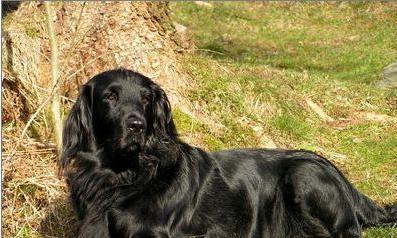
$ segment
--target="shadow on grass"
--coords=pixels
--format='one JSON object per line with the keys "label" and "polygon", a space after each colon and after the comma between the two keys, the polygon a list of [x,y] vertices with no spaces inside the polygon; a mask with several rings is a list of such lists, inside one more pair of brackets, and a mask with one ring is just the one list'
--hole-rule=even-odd
{"label": "shadow on grass", "polygon": [[[200,53],[209,56],[213,59],[241,64],[258,65],[268,65],[282,69],[287,69],[300,71],[305,70],[309,70],[317,72],[329,73],[329,72],[346,70],[344,62],[331,65],[326,61],[331,59],[331,55],[326,59],[320,54],[322,50],[326,50],[326,48],[304,48],[298,45],[294,42],[285,42],[280,45],[275,45],[263,40],[258,41],[235,37],[228,39],[222,37],[218,37],[208,41],[201,45],[199,45]],[[332,57],[340,57],[336,55]]]}
{"label": "shadow on grass", "polygon": [[53,202],[50,206],[48,212],[45,217],[40,224],[39,231],[42,237],[55,237],[59,238],[70,237],[73,231],[76,220],[74,216],[73,211],[69,202],[66,198],[62,198],[64,199],[59,199]]}

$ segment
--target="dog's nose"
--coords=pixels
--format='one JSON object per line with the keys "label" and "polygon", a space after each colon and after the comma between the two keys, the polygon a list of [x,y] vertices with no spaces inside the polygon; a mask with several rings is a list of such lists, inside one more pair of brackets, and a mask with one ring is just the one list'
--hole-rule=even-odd
{"label": "dog's nose", "polygon": [[133,127],[139,128],[143,127],[143,122],[138,120],[135,120],[133,121],[129,124]]}
{"label": "dog's nose", "polygon": [[135,115],[129,115],[127,119],[127,124],[128,130],[134,131],[137,130],[141,130],[145,128],[145,124],[143,120],[139,117]]}

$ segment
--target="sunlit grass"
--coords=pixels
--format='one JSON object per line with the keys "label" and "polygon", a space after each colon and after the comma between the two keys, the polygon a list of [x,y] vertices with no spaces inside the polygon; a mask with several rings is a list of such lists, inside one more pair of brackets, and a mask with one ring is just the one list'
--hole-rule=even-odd
{"label": "sunlit grass", "polygon": [[[190,3],[172,3],[173,20],[186,26],[198,49],[192,54],[182,57],[183,68],[191,75],[195,85],[188,94],[189,100],[199,105],[201,110],[222,126],[222,130],[215,133],[209,124],[202,132],[202,145],[211,149],[223,149],[235,147],[257,147],[263,145],[262,139],[265,135],[275,142],[278,147],[311,149],[326,156],[335,162],[361,191],[381,203],[396,202],[397,186],[397,90],[376,89],[375,82],[381,79],[381,69],[397,59],[397,22],[396,7],[391,4],[345,3],[332,4],[322,3],[226,3],[213,3],[213,7],[205,7]],[[366,230],[365,238],[380,238],[397,237],[397,228],[378,228]],[[306,104],[308,98],[319,106],[333,121],[325,121]]]}

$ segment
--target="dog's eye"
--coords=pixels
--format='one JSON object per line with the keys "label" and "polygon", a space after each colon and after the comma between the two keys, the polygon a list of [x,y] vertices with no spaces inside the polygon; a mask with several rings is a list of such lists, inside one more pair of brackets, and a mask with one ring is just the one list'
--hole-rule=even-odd
{"label": "dog's eye", "polygon": [[141,98],[142,103],[147,104],[149,101],[149,96],[147,95],[142,95]]}
{"label": "dog's eye", "polygon": [[117,95],[116,94],[112,92],[113,93],[110,93],[106,95],[105,94],[105,99],[109,101],[113,101],[117,100]]}

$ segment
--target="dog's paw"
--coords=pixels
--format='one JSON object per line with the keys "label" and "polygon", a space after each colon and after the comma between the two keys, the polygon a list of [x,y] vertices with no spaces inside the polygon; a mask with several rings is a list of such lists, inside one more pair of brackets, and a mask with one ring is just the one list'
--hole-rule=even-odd
{"label": "dog's paw", "polygon": [[139,160],[140,174],[138,179],[141,181],[143,181],[145,183],[149,181],[157,174],[157,170],[159,163],[159,159],[156,157],[152,155],[146,154],[140,154],[139,156]]}
{"label": "dog's paw", "polygon": [[139,154],[138,158],[140,159],[138,160],[145,161],[152,161],[152,162],[160,160],[156,157],[156,156],[148,154],[144,154],[142,153],[140,154]]}
{"label": "dog's paw", "polygon": [[118,183],[122,185],[125,184],[130,184],[136,180],[136,173],[134,171],[130,170],[127,170],[122,172],[117,175],[118,181]]}

